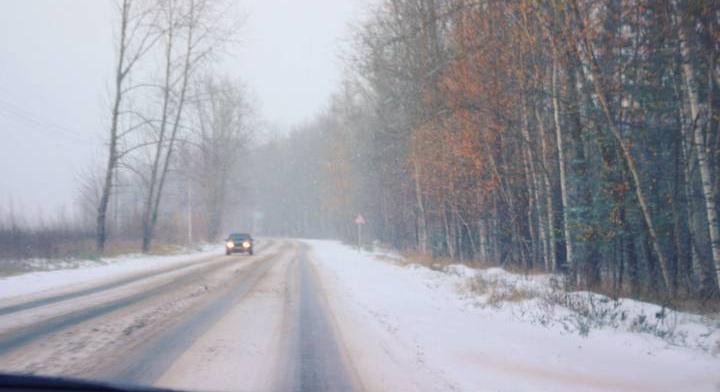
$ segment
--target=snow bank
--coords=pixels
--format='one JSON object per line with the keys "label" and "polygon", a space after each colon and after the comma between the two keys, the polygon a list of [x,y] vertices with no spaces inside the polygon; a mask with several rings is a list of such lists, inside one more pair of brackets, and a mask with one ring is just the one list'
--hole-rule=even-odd
{"label": "snow bank", "polygon": [[[524,277],[497,268],[475,270],[462,266],[450,266],[441,272],[417,265],[404,266],[379,260],[376,253],[362,253],[333,241],[305,241],[311,246],[338,323],[345,343],[353,353],[358,370],[370,389],[435,390],[587,391],[614,390],[637,391],[716,391],[720,385],[720,360],[709,352],[710,343],[719,336],[717,326],[696,316],[679,313],[666,313],[662,320],[675,323],[674,329],[688,336],[673,342],[639,325],[640,315],[646,315],[645,322],[651,325],[659,306],[624,299],[616,306],[619,316],[594,325],[587,331],[581,330],[582,323],[575,324],[577,309],[564,306],[563,298],[552,301],[542,297],[551,293],[552,277],[545,275]],[[601,309],[600,295],[584,293],[572,295],[592,299],[595,309]],[[494,290],[520,290],[524,295],[497,296]],[[491,287],[484,291],[469,286],[478,279]],[[392,260],[397,254],[381,257]]]}
{"label": "snow bank", "polygon": [[222,245],[209,244],[195,249],[188,249],[180,254],[168,256],[150,256],[142,254],[134,254],[96,260],[80,260],[63,264],[55,264],[66,268],[47,271],[30,272],[28,273],[0,278],[0,299],[32,295],[45,291],[73,285],[91,282],[97,283],[99,279],[112,278],[122,275],[144,271],[150,271],[208,256],[222,254]]}
{"label": "snow bank", "polygon": [[469,276],[460,290],[465,296],[467,306],[505,308],[515,318],[545,326],[560,327],[566,332],[575,333],[585,336],[604,328],[630,332],[649,334],[660,338],[669,344],[701,350],[715,355],[720,354],[720,318],[675,311],[658,305],[626,298],[613,299],[603,295],[586,291],[574,292],[566,292],[560,288],[559,278],[550,274],[526,275],[511,273],[499,268],[481,269],[471,269],[461,266],[449,266],[446,272],[452,275],[457,267],[462,269],[462,276]]}

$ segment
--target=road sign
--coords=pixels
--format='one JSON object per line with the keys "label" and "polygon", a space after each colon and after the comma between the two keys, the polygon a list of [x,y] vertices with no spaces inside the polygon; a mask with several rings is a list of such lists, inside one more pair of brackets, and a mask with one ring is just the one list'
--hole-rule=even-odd
{"label": "road sign", "polygon": [[361,214],[358,214],[354,221],[357,226],[358,232],[357,244],[358,246],[358,251],[361,251],[362,241],[362,226],[367,223],[366,222],[364,218]]}

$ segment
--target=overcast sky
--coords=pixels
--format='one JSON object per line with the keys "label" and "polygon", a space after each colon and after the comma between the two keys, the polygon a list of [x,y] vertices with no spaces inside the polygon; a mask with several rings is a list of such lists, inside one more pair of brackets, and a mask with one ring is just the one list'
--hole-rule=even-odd
{"label": "overcast sky", "polygon": [[[109,121],[108,113],[113,59],[113,0],[1,0],[0,5],[0,208],[7,209],[10,204],[25,216],[54,215],[63,208],[71,209],[78,192],[78,177],[84,172],[104,163],[105,155],[103,144]],[[349,26],[364,0],[240,0],[237,7],[248,16],[239,44],[227,49],[230,55],[221,68],[231,76],[241,78],[258,100],[259,113],[263,122],[283,131],[321,111],[341,77],[341,64],[338,60],[339,49],[347,40]]]}

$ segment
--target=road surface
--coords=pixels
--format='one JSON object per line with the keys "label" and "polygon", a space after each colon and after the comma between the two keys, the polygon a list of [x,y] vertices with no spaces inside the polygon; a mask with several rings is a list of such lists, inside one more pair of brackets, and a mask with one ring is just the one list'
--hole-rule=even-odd
{"label": "road surface", "polygon": [[118,277],[111,280],[44,294],[35,298],[26,298],[14,303],[0,303],[0,369],[13,372],[68,376],[183,389],[221,390],[336,391],[354,391],[363,389],[344,346],[317,272],[306,245],[290,240],[267,240],[258,243],[256,256],[234,255],[201,258],[162,269]]}

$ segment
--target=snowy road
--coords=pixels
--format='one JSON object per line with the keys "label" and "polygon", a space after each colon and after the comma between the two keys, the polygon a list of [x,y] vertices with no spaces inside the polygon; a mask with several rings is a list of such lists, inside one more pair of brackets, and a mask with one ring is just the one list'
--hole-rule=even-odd
{"label": "snowy road", "polygon": [[[673,329],[688,345],[672,344],[652,334],[600,327],[583,337],[562,328],[552,320],[566,320],[569,314],[563,308],[549,308],[536,298],[500,306],[482,306],[481,297],[462,288],[479,271],[460,266],[443,272],[401,262],[401,257],[388,253],[368,254],[333,241],[259,240],[256,256],[224,256],[218,248],[192,255],[130,258],[92,268],[43,272],[0,279],[0,371],[71,376],[159,386],[185,390],[276,391],[636,391],[720,391],[720,350],[720,330],[715,323],[690,315],[672,315]],[[630,324],[637,316],[656,314],[655,305],[630,302],[624,314]],[[492,268],[483,273],[513,279],[513,285],[544,284],[542,278],[523,278]],[[696,341],[706,349],[693,348]]]}
{"label": "snowy road", "polygon": [[317,274],[308,258],[308,246],[292,241],[268,241],[258,243],[257,256],[211,256],[178,264],[164,269],[124,276],[100,284],[62,289],[33,298],[0,303],[0,368],[4,371],[73,376],[186,389],[219,390],[290,390],[294,391],[359,390],[341,344],[335,340],[336,332]]}

